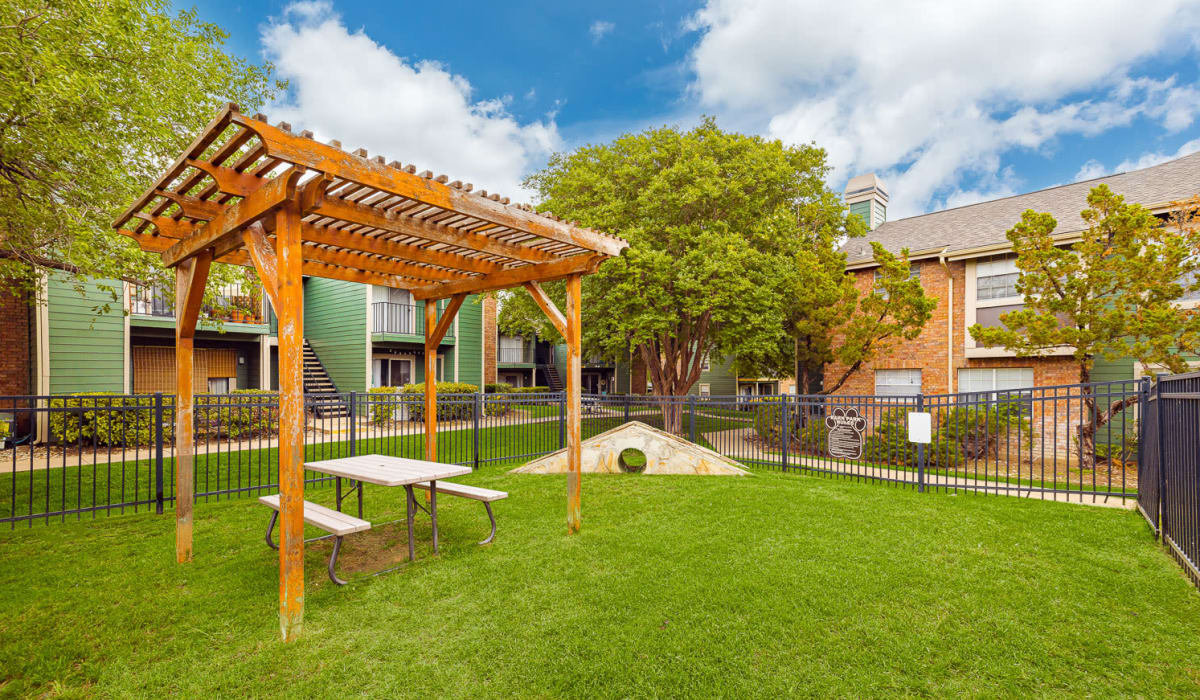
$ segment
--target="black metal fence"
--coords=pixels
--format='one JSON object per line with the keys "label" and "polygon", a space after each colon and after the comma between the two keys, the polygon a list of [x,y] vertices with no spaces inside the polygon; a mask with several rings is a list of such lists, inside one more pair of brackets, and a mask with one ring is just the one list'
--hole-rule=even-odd
{"label": "black metal fence", "polygon": [[[584,395],[581,430],[584,439],[634,420],[674,433],[750,467],[886,483],[919,490],[964,491],[1091,502],[1136,497],[1147,476],[1138,473],[1138,457],[1147,444],[1141,412],[1151,391],[1146,380],[968,394],[900,396],[660,396]],[[173,397],[167,395],[88,395],[0,397],[0,421],[14,424],[16,445],[0,451],[0,523],[58,522],[116,512],[161,511],[174,499]],[[278,485],[278,396],[265,392],[242,392],[196,397],[195,494],[202,501],[272,492]],[[561,393],[443,395],[438,398],[438,455],[442,461],[468,465],[519,464],[565,445],[565,396]],[[322,412],[310,411],[306,428],[306,460],[374,453],[421,458],[424,452],[423,395],[375,391],[321,396]],[[909,442],[909,414],[929,414],[929,443]],[[331,478],[309,472],[308,483],[325,483]],[[331,412],[330,400],[345,410]],[[1197,440],[1194,431],[1181,439]]]}
{"label": "black metal fence", "polygon": [[1196,585],[1200,585],[1200,371],[1186,374],[1161,377],[1148,397],[1146,415],[1146,448],[1143,452],[1141,477],[1142,485],[1138,497],[1138,508]]}

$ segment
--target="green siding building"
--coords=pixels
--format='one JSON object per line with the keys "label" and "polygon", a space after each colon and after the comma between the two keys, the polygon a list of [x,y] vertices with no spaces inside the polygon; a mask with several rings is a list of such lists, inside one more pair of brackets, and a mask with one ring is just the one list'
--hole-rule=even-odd
{"label": "green siding building", "polygon": [[[39,394],[57,394],[87,392],[146,393],[174,391],[174,308],[168,294],[116,280],[76,281],[55,274],[45,282],[30,330],[35,340],[29,368]],[[381,293],[368,285],[320,278],[304,279],[305,339],[337,392],[364,391],[372,387],[422,381],[424,372],[424,302],[402,303],[377,298]],[[215,393],[250,388],[277,389],[278,346],[277,325],[269,304],[259,298],[239,297],[219,322],[206,313],[199,323],[196,335],[197,393]],[[482,306],[478,297],[468,297],[437,353],[439,379],[482,385],[484,348]],[[240,292],[232,290],[217,296],[235,298]]]}

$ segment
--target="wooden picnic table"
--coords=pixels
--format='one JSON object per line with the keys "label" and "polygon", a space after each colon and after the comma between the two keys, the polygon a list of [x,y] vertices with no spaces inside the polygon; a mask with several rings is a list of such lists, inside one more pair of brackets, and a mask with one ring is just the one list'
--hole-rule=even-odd
{"label": "wooden picnic table", "polygon": [[337,477],[337,507],[340,512],[342,503],[341,478],[349,479],[355,482],[358,495],[358,515],[362,518],[362,488],[364,483],[390,487],[401,486],[406,489],[406,514],[409,556],[410,562],[415,556],[413,524],[417,503],[414,494],[414,484],[428,482],[430,496],[429,509],[432,525],[433,552],[438,552],[437,495],[436,481],[469,474],[473,471],[469,467],[391,456],[370,454],[366,455],[308,462],[304,463],[305,468]]}

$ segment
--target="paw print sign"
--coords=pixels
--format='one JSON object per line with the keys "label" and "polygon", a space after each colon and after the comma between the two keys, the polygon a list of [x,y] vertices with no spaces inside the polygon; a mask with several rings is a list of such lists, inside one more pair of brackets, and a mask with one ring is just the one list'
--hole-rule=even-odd
{"label": "paw print sign", "polygon": [[863,450],[863,438],[866,425],[866,419],[860,416],[857,409],[852,407],[838,407],[826,416],[825,422],[828,429],[827,446],[827,453],[834,458],[856,460],[861,459]]}

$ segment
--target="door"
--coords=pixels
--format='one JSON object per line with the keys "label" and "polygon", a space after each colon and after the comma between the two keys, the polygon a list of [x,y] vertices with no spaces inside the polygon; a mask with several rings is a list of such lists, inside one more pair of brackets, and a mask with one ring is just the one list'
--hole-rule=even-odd
{"label": "door", "polygon": [[382,358],[372,360],[372,378],[373,386],[380,387],[386,386],[399,387],[411,383],[412,379],[412,359],[394,359]]}

